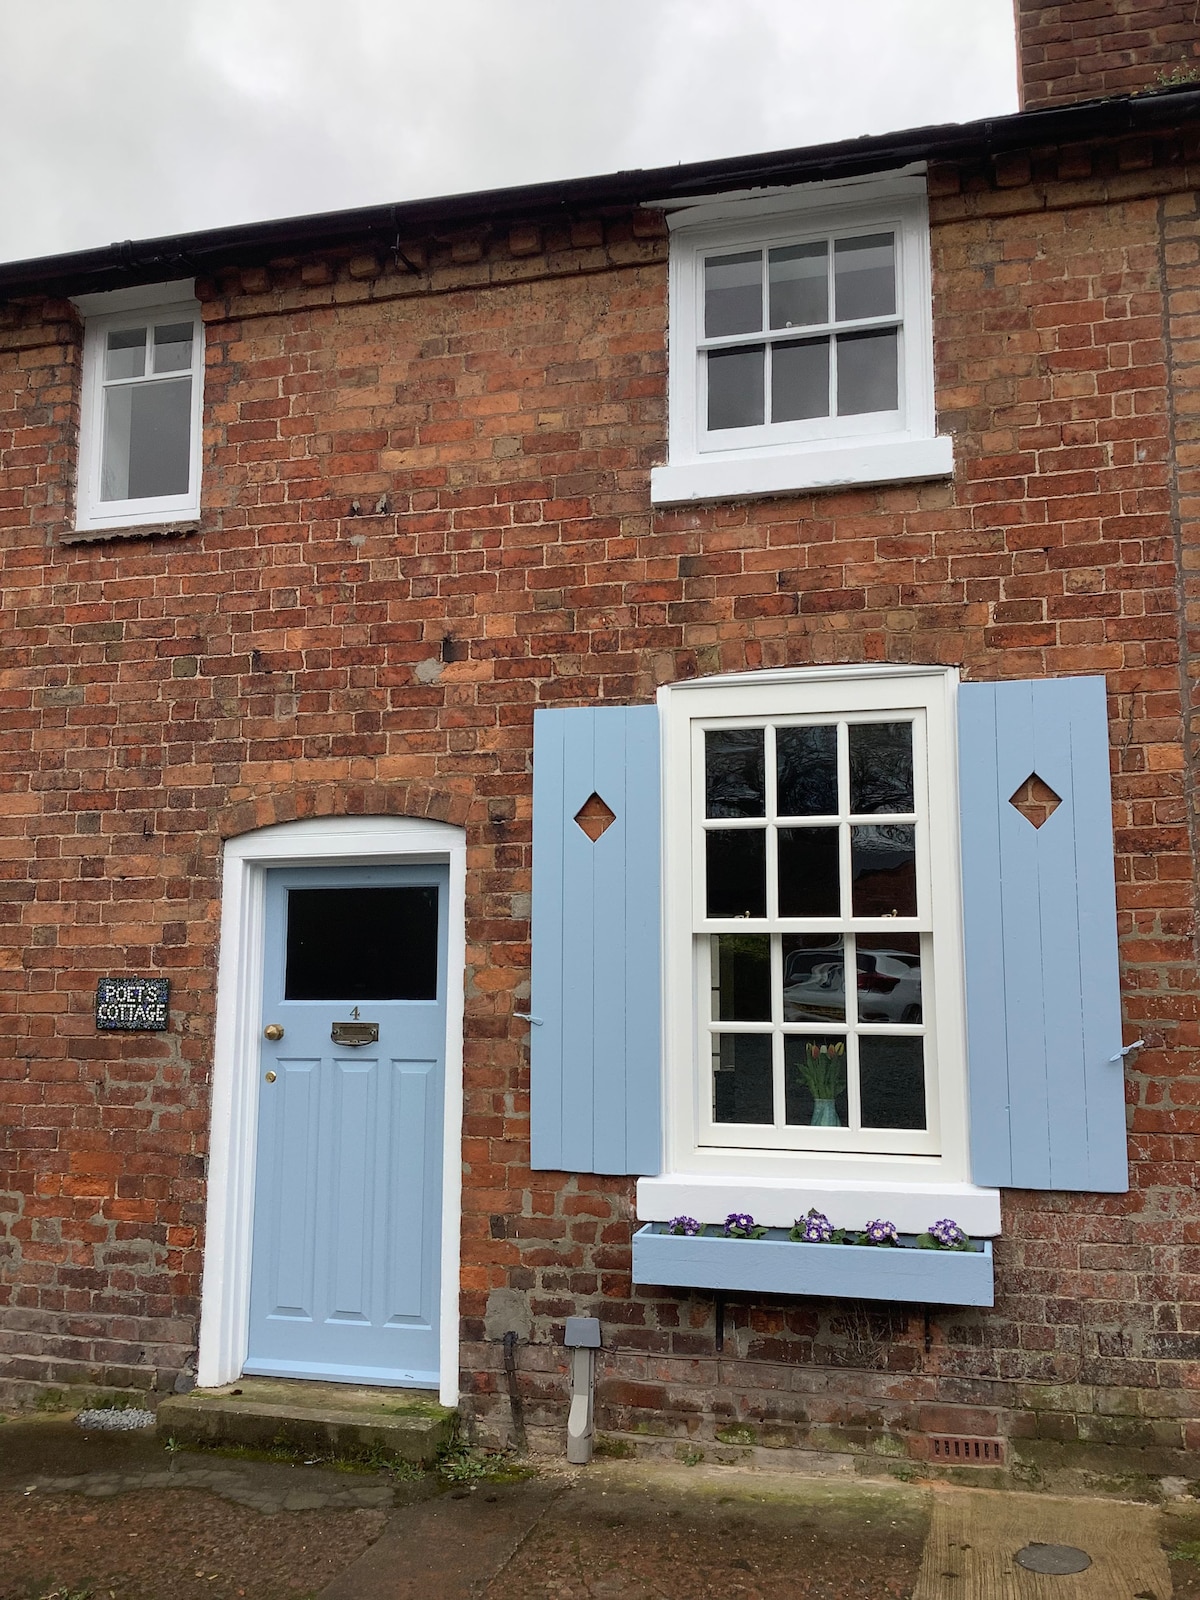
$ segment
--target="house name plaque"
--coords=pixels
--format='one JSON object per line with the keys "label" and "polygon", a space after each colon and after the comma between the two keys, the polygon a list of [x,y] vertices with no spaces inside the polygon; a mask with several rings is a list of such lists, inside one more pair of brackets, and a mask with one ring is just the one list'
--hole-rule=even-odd
{"label": "house name plaque", "polygon": [[96,1027],[101,1030],[165,1030],[168,1025],[169,980],[164,978],[146,979],[134,977],[106,977],[98,979],[96,999]]}

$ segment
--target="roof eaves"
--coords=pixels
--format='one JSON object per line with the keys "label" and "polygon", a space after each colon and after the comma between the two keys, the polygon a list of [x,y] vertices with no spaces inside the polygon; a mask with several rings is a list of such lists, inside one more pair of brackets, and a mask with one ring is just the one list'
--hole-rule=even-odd
{"label": "roof eaves", "polygon": [[1200,89],[1186,88],[1025,112],[963,124],[946,124],[796,149],[447,196],[224,227],[0,264],[0,295],[93,291],[198,274],[235,262],[250,263],[293,251],[373,241],[389,244],[436,230],[709,195],[725,191],[849,177],[890,170],[917,161],[977,159],[1026,148],[1151,131],[1200,119]]}

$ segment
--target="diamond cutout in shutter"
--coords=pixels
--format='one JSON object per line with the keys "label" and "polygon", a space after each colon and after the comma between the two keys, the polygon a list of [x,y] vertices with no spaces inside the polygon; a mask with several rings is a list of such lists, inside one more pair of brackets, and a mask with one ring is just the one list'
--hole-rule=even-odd
{"label": "diamond cutout in shutter", "polygon": [[573,819],[592,842],[596,842],[616,819],[616,815],[608,805],[597,793],[593,792],[580,808]]}
{"label": "diamond cutout in shutter", "polygon": [[1009,802],[1035,829],[1039,829],[1049,818],[1062,802],[1059,795],[1035,773],[1031,773],[1012,795]]}

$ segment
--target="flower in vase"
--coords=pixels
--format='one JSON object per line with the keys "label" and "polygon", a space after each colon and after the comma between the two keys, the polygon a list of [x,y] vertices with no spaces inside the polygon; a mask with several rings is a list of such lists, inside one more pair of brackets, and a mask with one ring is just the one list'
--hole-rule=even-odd
{"label": "flower in vase", "polygon": [[699,1235],[702,1230],[702,1225],[694,1218],[684,1215],[673,1217],[667,1224],[667,1232],[672,1235],[693,1237]]}
{"label": "flower in vase", "polygon": [[834,1229],[828,1218],[812,1207],[804,1217],[797,1219],[791,1231],[790,1237],[796,1242],[819,1243],[828,1243],[833,1239]]}
{"label": "flower in vase", "polygon": [[876,1219],[868,1223],[860,1238],[862,1243],[873,1245],[893,1246],[899,1244],[896,1226],[892,1222],[882,1219]]}

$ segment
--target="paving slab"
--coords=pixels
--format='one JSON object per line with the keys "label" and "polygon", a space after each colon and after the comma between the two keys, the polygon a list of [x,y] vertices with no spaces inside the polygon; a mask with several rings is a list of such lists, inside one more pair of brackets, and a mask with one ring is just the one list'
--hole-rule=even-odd
{"label": "paving slab", "polygon": [[[940,1489],[935,1492],[930,1531],[913,1600],[1057,1600],[1172,1600],[1172,1579],[1160,1542],[1159,1514],[1154,1507],[1108,1500],[1072,1499],[1022,1493]],[[1092,1564],[1080,1572],[1049,1574],[1025,1569],[1016,1562],[1017,1553],[1032,1545],[1069,1547],[1085,1551]]]}
{"label": "paving slab", "polygon": [[241,1378],[237,1383],[163,1399],[157,1413],[157,1434],[181,1444],[234,1444],[262,1450],[278,1444],[335,1455],[377,1454],[414,1465],[429,1466],[454,1438],[458,1413],[440,1405],[434,1392],[285,1379]]}
{"label": "paving slab", "polygon": [[492,1578],[504,1568],[548,1509],[565,1491],[562,1483],[533,1480],[521,1483],[453,1491],[437,1501],[405,1507],[392,1516],[384,1533],[353,1565],[320,1592],[320,1600],[465,1600],[485,1594]]}

